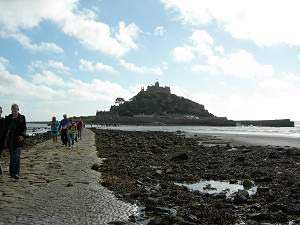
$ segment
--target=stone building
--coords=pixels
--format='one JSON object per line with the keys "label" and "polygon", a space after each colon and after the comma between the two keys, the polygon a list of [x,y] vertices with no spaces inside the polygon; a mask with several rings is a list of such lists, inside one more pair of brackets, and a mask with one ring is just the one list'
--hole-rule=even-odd
{"label": "stone building", "polygon": [[166,86],[165,87],[159,86],[159,82],[155,82],[155,84],[153,85],[151,85],[147,87],[147,91],[152,92],[157,92],[162,93],[171,94],[171,92],[170,87]]}

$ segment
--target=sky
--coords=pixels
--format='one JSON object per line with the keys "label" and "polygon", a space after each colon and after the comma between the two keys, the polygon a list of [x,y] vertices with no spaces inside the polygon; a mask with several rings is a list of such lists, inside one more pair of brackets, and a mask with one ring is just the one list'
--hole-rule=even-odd
{"label": "sky", "polygon": [[69,116],[94,115],[97,110],[108,110],[118,96],[128,100],[137,94],[141,88],[159,81],[161,86],[170,86],[172,93],[185,97],[204,105],[207,110],[217,116],[224,116],[230,119],[276,119],[289,118],[293,120],[300,120],[300,46],[299,12],[300,4],[299,0],[229,0],[225,1],[209,0],[64,0],[57,1],[38,0],[0,0],[0,103],[5,115],[9,114],[11,103],[17,103],[20,107],[20,112],[25,115],[28,121],[50,120],[53,115],[59,118],[66,112]]}

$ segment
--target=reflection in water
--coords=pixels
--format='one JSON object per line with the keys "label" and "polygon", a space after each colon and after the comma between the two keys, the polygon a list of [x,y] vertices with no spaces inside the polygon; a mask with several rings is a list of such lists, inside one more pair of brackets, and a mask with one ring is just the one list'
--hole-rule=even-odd
{"label": "reflection in water", "polygon": [[202,180],[199,182],[191,184],[181,183],[175,183],[176,185],[185,186],[190,190],[195,191],[199,191],[203,193],[213,194],[226,193],[227,197],[239,191],[240,190],[244,190],[248,191],[249,195],[253,195],[256,193],[257,187],[253,187],[247,190],[244,188],[241,181],[235,184],[232,184],[227,181],[222,181],[206,180]]}

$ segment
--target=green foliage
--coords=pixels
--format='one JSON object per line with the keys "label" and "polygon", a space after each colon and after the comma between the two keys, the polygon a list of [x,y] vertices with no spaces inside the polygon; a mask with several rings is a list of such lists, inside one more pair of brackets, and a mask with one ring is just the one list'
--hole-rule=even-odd
{"label": "green foliage", "polygon": [[122,116],[130,116],[142,114],[147,115],[167,115],[172,114],[187,115],[191,115],[203,117],[212,117],[213,115],[208,112],[208,111],[204,109],[204,106],[185,98],[176,96],[177,95],[172,94],[157,92],[143,91],[134,96],[130,101],[126,101],[118,106],[112,106],[110,110],[112,112],[117,113]]}

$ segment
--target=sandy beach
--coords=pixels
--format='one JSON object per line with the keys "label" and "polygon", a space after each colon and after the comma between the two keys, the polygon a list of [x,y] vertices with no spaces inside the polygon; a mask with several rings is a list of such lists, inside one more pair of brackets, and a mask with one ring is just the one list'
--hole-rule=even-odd
{"label": "sandy beach", "polygon": [[112,192],[103,187],[99,182],[101,179],[101,173],[91,170],[91,166],[95,163],[101,163],[101,159],[97,158],[94,135],[90,130],[84,130],[83,135],[83,140],[71,151],[60,144],[53,145],[52,141],[43,142],[23,151],[21,163],[21,175],[23,179],[16,181],[8,176],[8,156],[4,157],[4,175],[0,177],[0,224],[6,225],[9,224],[101,224],[107,224],[112,221],[122,221],[127,220],[129,215],[133,213],[135,209],[133,205],[117,200],[114,196]]}
{"label": "sandy beach", "polygon": [[300,138],[289,137],[279,136],[256,135],[245,134],[211,134],[211,135],[219,137],[230,142],[234,143],[238,145],[257,145],[266,146],[271,145],[269,146],[293,147],[300,148]]}

